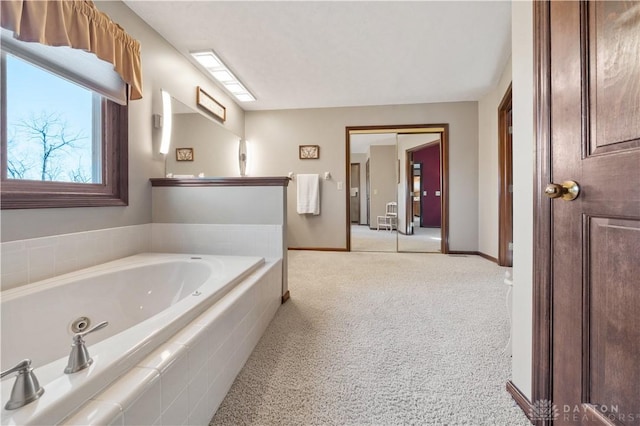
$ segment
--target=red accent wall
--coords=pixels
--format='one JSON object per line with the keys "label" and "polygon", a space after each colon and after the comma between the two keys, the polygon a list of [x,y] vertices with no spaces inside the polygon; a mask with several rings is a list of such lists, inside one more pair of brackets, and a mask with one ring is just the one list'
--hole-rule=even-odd
{"label": "red accent wall", "polygon": [[414,163],[422,163],[422,169],[421,190],[423,195],[426,190],[428,195],[421,197],[421,227],[441,227],[441,197],[435,195],[436,191],[441,191],[440,182],[440,144],[438,143],[414,152],[413,157]]}

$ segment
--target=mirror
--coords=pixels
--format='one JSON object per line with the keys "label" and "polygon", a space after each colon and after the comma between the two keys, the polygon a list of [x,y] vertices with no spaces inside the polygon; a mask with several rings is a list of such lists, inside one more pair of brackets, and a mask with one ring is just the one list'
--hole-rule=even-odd
{"label": "mirror", "polygon": [[382,133],[350,133],[350,222],[352,251],[415,252],[441,252],[441,200],[440,133],[398,133],[393,130]]}
{"label": "mirror", "polygon": [[172,128],[169,153],[165,157],[165,174],[177,177],[203,174],[207,177],[220,176],[239,176],[238,155],[240,137],[234,134],[213,119],[208,117],[203,113],[194,110],[172,97],[171,101],[172,109]]}
{"label": "mirror", "polygon": [[376,134],[353,134],[350,138],[350,181],[351,251],[372,251],[395,252],[397,248],[397,232],[398,226],[397,207],[397,174],[396,133],[378,133]]}
{"label": "mirror", "polygon": [[400,174],[398,189],[399,225],[398,246],[398,251],[407,252],[440,252],[441,248],[441,177],[440,154],[440,133],[421,133],[417,134],[397,134],[398,157]]}

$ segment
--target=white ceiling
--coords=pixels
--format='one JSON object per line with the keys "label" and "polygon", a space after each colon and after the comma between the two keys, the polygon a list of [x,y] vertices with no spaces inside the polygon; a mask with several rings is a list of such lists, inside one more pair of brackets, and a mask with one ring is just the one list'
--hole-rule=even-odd
{"label": "white ceiling", "polygon": [[347,106],[385,105],[477,100],[496,84],[511,52],[511,5],[509,1],[432,2],[428,1],[366,1],[344,2],[327,1],[259,2],[229,1],[142,1],[124,0],[127,5],[187,57],[190,50],[213,49],[217,54],[256,97],[256,102],[239,104],[247,110],[282,109]]}

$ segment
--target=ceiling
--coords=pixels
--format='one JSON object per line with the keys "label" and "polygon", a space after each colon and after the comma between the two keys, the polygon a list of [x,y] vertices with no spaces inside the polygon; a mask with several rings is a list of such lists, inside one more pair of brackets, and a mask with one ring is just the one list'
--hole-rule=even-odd
{"label": "ceiling", "polygon": [[239,105],[246,110],[286,109],[375,105],[389,105],[478,100],[496,84],[511,52],[511,5],[509,1],[437,1],[358,1],[352,2],[330,1],[247,2],[243,1],[146,1],[124,0],[129,7],[189,59],[188,51],[212,49],[256,97],[258,101]]}

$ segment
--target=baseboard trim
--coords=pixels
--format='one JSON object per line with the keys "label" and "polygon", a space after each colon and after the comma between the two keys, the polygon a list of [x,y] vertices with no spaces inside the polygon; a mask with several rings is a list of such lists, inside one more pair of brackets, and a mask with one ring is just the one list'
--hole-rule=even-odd
{"label": "baseboard trim", "polygon": [[290,299],[290,292],[288,289],[285,294],[282,296],[281,300],[281,304],[283,304],[288,300]]}
{"label": "baseboard trim", "polygon": [[348,250],[345,248],[333,248],[313,247],[288,247],[288,250],[307,251],[330,251],[345,252]]}
{"label": "baseboard trim", "polygon": [[466,255],[477,255],[477,252],[475,251],[466,251],[450,250],[447,254]]}
{"label": "baseboard trim", "polygon": [[486,254],[478,251],[477,254],[479,256],[485,258],[485,259],[497,264],[498,264],[498,259],[496,258]]}
{"label": "baseboard trim", "polygon": [[511,396],[529,420],[531,422],[532,405],[528,398],[523,394],[510,379],[506,384],[506,390]]}
{"label": "baseboard trim", "polygon": [[495,258],[484,253],[477,251],[451,251],[451,250],[445,254],[464,255],[474,255],[479,256],[494,263],[498,264],[498,260]]}

